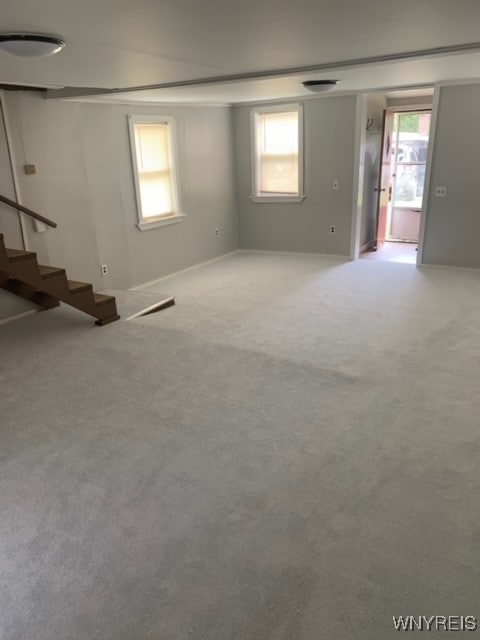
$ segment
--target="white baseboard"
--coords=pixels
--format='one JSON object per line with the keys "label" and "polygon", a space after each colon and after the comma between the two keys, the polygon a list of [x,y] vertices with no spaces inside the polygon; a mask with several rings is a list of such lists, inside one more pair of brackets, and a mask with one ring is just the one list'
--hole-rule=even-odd
{"label": "white baseboard", "polygon": [[3,325],[13,321],[18,320],[24,317],[37,313],[37,309],[31,309],[18,314],[17,314],[4,318],[0,319],[0,325]]}
{"label": "white baseboard", "polygon": [[155,284],[162,281],[197,268],[221,260],[226,257],[233,254],[237,253],[238,249],[234,250],[226,253],[208,260],[190,266],[175,272],[165,275],[148,282],[130,288],[129,290],[134,291],[138,290],[140,291],[144,288]]}
{"label": "white baseboard", "polygon": [[158,283],[169,279],[186,272],[221,260],[229,256],[239,253],[268,254],[283,255],[301,255],[340,259],[346,261],[350,260],[347,255],[321,253],[315,252],[278,251],[274,250],[265,250],[245,249],[239,248],[208,260],[198,263],[177,271],[133,287],[128,290],[133,291],[140,291],[145,288],[152,286]]}
{"label": "white baseboard", "polygon": [[286,251],[276,250],[266,250],[244,249],[240,248],[235,252],[243,253],[264,254],[287,255],[298,255],[311,256],[333,258],[344,259],[342,260],[348,261],[350,256],[346,255],[336,254],[331,254],[315,252]]}
{"label": "white baseboard", "polygon": [[466,271],[475,272],[479,273],[480,267],[470,267],[458,265],[447,265],[437,264],[421,263],[416,265],[416,266],[420,268],[435,269],[459,270]]}

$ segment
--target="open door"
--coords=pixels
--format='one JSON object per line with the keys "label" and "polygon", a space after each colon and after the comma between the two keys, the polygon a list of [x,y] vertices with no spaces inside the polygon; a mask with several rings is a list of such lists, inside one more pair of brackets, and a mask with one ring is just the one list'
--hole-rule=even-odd
{"label": "open door", "polygon": [[377,204],[376,233],[374,247],[375,251],[379,244],[385,241],[387,233],[387,223],[389,215],[389,205],[391,197],[392,163],[393,131],[395,113],[385,110],[384,114],[382,140],[381,146],[382,150],[378,186],[374,189],[377,193]]}
{"label": "open door", "polygon": [[428,145],[431,116],[431,110],[413,112],[413,111],[395,114],[394,127],[394,139],[392,157],[393,173],[390,220],[387,235],[387,240],[411,243],[418,243],[425,182]]}
{"label": "open door", "polygon": [[381,166],[377,190],[377,223],[375,249],[387,242],[400,242],[414,244],[418,243],[425,182],[428,145],[431,116],[431,110],[385,111],[384,119]]}

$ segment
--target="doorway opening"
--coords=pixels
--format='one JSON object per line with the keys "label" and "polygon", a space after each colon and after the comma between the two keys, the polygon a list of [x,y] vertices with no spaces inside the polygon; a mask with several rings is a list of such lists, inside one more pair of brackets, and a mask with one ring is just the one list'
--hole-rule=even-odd
{"label": "doorway opening", "polygon": [[383,122],[379,158],[378,181],[373,190],[376,214],[372,239],[361,248],[361,259],[378,260],[416,264],[424,197],[431,118],[431,109],[429,105],[390,106],[384,110]]}

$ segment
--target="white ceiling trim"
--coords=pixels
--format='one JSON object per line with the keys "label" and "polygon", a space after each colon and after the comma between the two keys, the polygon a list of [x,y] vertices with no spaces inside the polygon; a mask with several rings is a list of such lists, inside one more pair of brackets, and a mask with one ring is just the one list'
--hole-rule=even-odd
{"label": "white ceiling trim", "polygon": [[99,95],[112,95],[155,90],[216,85],[291,76],[307,73],[316,73],[356,68],[395,62],[409,61],[460,54],[480,52],[480,41],[461,44],[425,49],[354,59],[297,67],[250,72],[230,75],[201,78],[179,81],[110,89],[79,87],[73,87],[56,90],[47,90],[45,98],[50,99],[83,97]]}

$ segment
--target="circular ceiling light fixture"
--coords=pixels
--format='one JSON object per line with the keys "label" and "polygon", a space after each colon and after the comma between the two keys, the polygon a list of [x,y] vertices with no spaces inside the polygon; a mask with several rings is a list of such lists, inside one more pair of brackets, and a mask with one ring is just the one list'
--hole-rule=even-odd
{"label": "circular ceiling light fixture", "polygon": [[317,93],[325,92],[334,87],[338,84],[338,80],[326,79],[328,80],[312,80],[304,81],[302,84],[305,88],[312,92]]}
{"label": "circular ceiling light fixture", "polygon": [[10,33],[6,34],[0,34],[0,48],[10,54],[22,57],[46,57],[57,53],[65,47],[65,42],[57,37],[38,34],[20,33]]}

